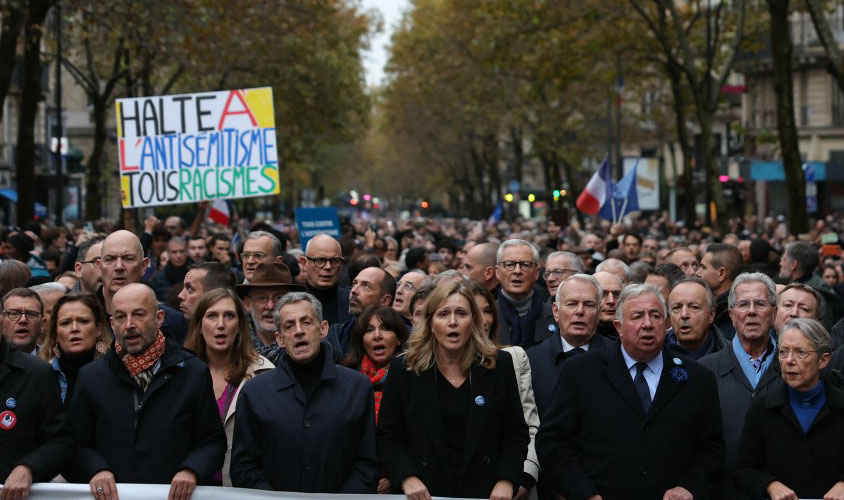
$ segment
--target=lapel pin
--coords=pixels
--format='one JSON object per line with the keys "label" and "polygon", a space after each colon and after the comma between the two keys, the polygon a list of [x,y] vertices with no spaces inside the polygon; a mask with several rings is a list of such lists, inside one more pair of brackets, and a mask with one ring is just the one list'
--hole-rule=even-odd
{"label": "lapel pin", "polygon": [[674,358],[673,359],[673,363],[678,366],[680,366],[683,364],[682,360],[676,357]]}
{"label": "lapel pin", "polygon": [[556,325],[552,324],[549,324],[548,326],[548,330],[553,333],[554,332],[556,331]]}
{"label": "lapel pin", "polygon": [[476,406],[481,407],[485,405],[485,398],[481,395],[480,395],[476,397],[474,401],[476,405]]}
{"label": "lapel pin", "polygon": [[5,411],[0,414],[0,429],[5,430],[10,430],[14,428],[17,422],[17,418],[15,414],[11,411]]}
{"label": "lapel pin", "polygon": [[17,403],[15,398],[10,397],[10,398],[7,399],[5,403],[6,405],[9,409],[13,409],[15,408]]}

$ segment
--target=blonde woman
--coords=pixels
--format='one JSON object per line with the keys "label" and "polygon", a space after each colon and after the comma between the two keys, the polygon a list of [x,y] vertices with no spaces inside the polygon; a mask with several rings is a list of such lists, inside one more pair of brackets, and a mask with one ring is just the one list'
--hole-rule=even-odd
{"label": "blonde woman", "polygon": [[230,288],[218,288],[210,291],[201,299],[190,321],[185,347],[196,353],[198,357],[208,365],[211,375],[220,418],[224,426],[227,438],[227,449],[222,471],[215,476],[215,481],[225,486],[232,486],[229,474],[236,403],[240,390],[247,381],[261,372],[275,368],[271,362],[257,353],[251,341],[244,306],[240,298]]}
{"label": "blonde woman", "polygon": [[377,436],[379,457],[395,492],[403,492],[410,500],[428,500],[433,496],[488,498],[492,500],[511,500],[518,490],[529,439],[511,357],[508,353],[498,350],[485,334],[484,321],[469,285],[465,281],[445,282],[434,290],[425,303],[423,318],[411,334],[406,355],[395,358],[392,362],[380,409]]}

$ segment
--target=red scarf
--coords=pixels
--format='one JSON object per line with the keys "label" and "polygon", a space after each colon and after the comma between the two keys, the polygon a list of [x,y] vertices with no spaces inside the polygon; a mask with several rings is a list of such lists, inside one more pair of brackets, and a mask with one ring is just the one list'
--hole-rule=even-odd
{"label": "red scarf", "polygon": [[127,354],[119,343],[115,342],[115,352],[122,360],[127,369],[133,378],[138,376],[141,372],[150,369],[163,354],[165,349],[166,342],[162,333],[159,330],[156,339],[147,349],[138,355]]}
{"label": "red scarf", "polygon": [[388,372],[389,364],[380,369],[377,368],[370,358],[366,354],[361,361],[361,366],[360,371],[369,378],[373,386],[375,402],[375,410],[376,422],[377,424],[378,415],[384,386]]}

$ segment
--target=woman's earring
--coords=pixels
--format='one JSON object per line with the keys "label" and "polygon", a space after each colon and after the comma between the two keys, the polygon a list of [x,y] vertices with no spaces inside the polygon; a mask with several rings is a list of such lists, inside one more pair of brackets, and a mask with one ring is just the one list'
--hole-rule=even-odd
{"label": "woman's earring", "polygon": [[55,358],[59,358],[60,356],[60,351],[57,343],[52,346],[51,351]]}
{"label": "woman's earring", "polygon": [[107,352],[108,348],[107,344],[101,340],[98,340],[95,345],[95,348],[98,353],[103,354]]}

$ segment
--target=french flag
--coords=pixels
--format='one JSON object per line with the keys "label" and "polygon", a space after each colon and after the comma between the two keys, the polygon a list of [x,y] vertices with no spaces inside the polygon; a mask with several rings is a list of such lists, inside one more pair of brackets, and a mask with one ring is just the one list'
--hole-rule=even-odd
{"label": "french flag", "polygon": [[209,212],[208,217],[214,222],[224,226],[228,226],[231,220],[231,215],[233,212],[231,201],[217,198],[211,206]]}
{"label": "french flag", "polygon": [[611,199],[612,193],[612,185],[609,158],[608,154],[604,161],[600,167],[591,178],[583,192],[581,193],[576,202],[576,207],[583,212],[590,215],[594,215],[598,213],[607,200]]}

